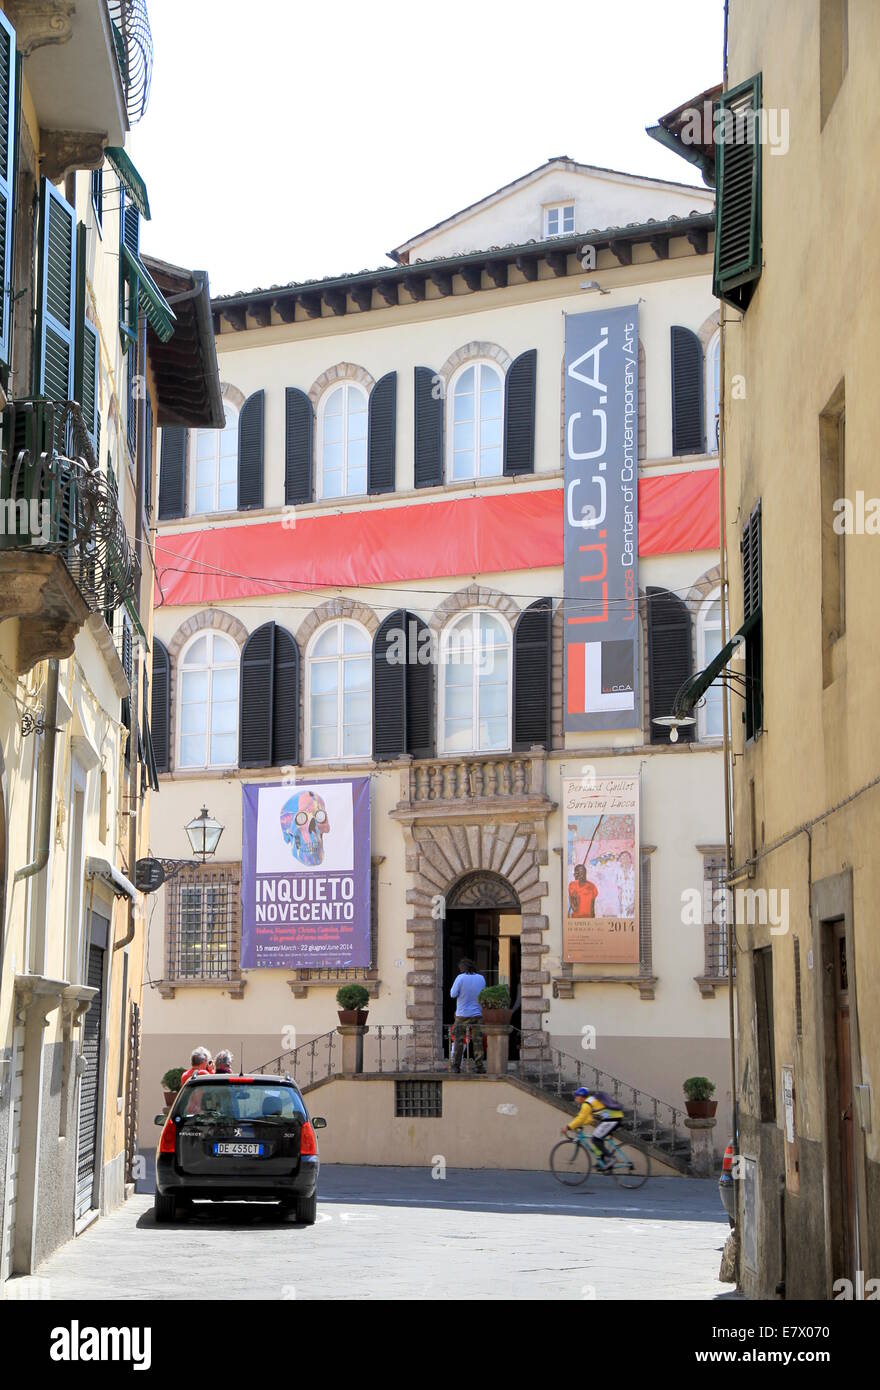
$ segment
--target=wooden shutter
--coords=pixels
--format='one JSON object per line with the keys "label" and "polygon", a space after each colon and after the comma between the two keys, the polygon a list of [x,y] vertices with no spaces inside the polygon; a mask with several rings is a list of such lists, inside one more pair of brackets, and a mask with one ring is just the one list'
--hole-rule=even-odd
{"label": "wooden shutter", "polygon": [[407,638],[407,659],[405,685],[406,752],[416,758],[434,757],[434,663],[431,658],[432,648],[428,626],[412,612],[405,612],[405,619]]}
{"label": "wooden shutter", "polygon": [[238,497],[238,508],[242,510],[263,507],[264,413],[265,392],[261,389],[250,396],[242,408],[239,420]]}
{"label": "wooden shutter", "polygon": [[169,772],[170,724],[170,658],[167,649],[162,642],[154,637],[152,656],[152,691],[150,713],[150,722],[154,756],[157,772]]}
{"label": "wooden shutter", "polygon": [[441,485],[443,480],[443,421],[444,401],[437,374],[427,367],[416,367],[414,375],[414,483],[416,488]]}
{"label": "wooden shutter", "polygon": [[[713,293],[742,310],[747,307],[762,269],[761,200],[761,144],[756,125],[762,102],[760,73],[719,96],[719,107],[722,139],[717,144],[716,177],[716,225]],[[736,138],[750,132],[752,138]]]}
{"label": "wooden shutter", "polygon": [[[690,614],[686,605],[676,594],[661,588],[648,587],[647,593],[648,676],[650,727],[650,741],[655,744],[669,742],[669,729],[652,723],[655,717],[672,715],[676,696],[692,672],[692,643]],[[696,726],[692,725],[679,729],[679,741],[693,741]]]}
{"label": "wooden shutter", "polygon": [[393,371],[380,378],[370,393],[368,411],[368,477],[367,490],[370,494],[390,492],[395,488],[396,414],[396,395],[397,373]]}
{"label": "wooden shutter", "polygon": [[[131,689],[133,677],[133,643],[131,622],[127,613],[123,612],[121,623],[121,660],[124,672]],[[121,722],[126,732],[130,732],[131,716],[132,711],[130,695],[121,700]],[[129,737],[126,741],[124,759],[126,766],[131,766],[132,754],[131,741]]]}
{"label": "wooden shutter", "polygon": [[753,511],[745,528],[741,545],[743,565],[743,593],[744,619],[748,619],[760,611],[762,604],[762,548],[761,525],[761,505],[759,502]]}
{"label": "wooden shutter", "polygon": [[377,761],[398,757],[406,751],[406,681],[407,663],[399,634],[405,632],[406,610],[398,609],[389,614],[377,629],[373,642],[373,757]]}
{"label": "wooden shutter", "polygon": [[533,603],[519,615],[514,631],[512,693],[513,719],[513,749],[526,750],[535,744],[549,749],[551,744],[551,641],[552,603],[548,597]]}
{"label": "wooden shutter", "polygon": [[504,428],[504,475],[511,476],[534,472],[534,462],[536,367],[537,352],[533,349],[523,353],[515,359],[508,370],[505,383]]}
{"label": "wooden shutter", "polygon": [[145,441],[143,479],[143,490],[144,510],[148,518],[152,517],[153,495],[153,415],[152,400],[148,392],[144,400],[145,422],[144,437]]}
{"label": "wooden shutter", "polygon": [[298,388],[287,388],[285,395],[285,504],[292,505],[307,503],[313,501],[313,412],[311,402],[307,394]]}
{"label": "wooden shutter", "polygon": [[41,184],[37,316],[34,350],[34,390],[36,395],[64,401],[73,399],[75,343],[75,310],[76,225],[74,210],[44,177]]}
{"label": "wooden shutter", "polygon": [[158,520],[181,518],[186,514],[186,464],[188,431],[183,427],[163,427],[160,458],[159,497]]}
{"label": "wooden shutter", "polygon": [[754,620],[745,640],[745,678],[746,682],[744,718],[747,739],[756,738],[763,728],[763,708],[762,573],[762,517],[761,502],[757,503],[744,530],[741,545],[742,559],[744,620]]}
{"label": "wooden shutter", "polygon": [[272,762],[273,766],[296,765],[299,760],[299,724],[300,654],[296,641],[286,629],[276,625],[273,664],[272,708]]}
{"label": "wooden shutter", "polygon": [[5,15],[0,10],[0,278],[0,363],[9,366],[11,361],[12,288],[13,263],[12,257],[15,210],[16,136],[16,113],[18,105],[16,98],[16,37],[14,29]]}
{"label": "wooden shutter", "polygon": [[670,329],[671,343],[672,441],[672,454],[679,455],[704,451],[704,388],[702,347],[696,333],[685,327],[674,325]]}
{"label": "wooden shutter", "polygon": [[[127,353],[137,341],[138,297],[138,280],[130,276],[120,252],[119,304],[119,316],[120,334],[123,352]],[[123,242],[135,257],[139,257],[140,215],[137,207],[126,199],[124,187],[119,183],[120,248]]]}
{"label": "wooden shutter", "polygon": [[275,623],[270,621],[253,632],[245,645],[241,659],[240,684],[240,735],[239,766],[244,767],[271,766],[273,738],[272,703],[275,638]]}

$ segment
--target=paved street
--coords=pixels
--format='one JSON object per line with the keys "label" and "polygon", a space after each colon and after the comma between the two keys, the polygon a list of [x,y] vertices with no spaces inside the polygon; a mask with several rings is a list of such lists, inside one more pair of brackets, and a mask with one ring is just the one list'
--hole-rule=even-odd
{"label": "paved street", "polygon": [[[654,1179],[638,1192],[625,1192],[594,1175],[584,1192],[563,1190],[548,1173],[455,1170],[439,1181],[422,1169],[323,1167],[318,1220],[313,1228],[298,1226],[269,1205],[200,1206],[188,1223],[156,1226],[149,1192],[141,1193],[56,1253],[39,1271],[37,1295],[45,1298],[218,1299],[586,1299],[709,1299],[731,1296],[732,1289],[716,1280],[726,1231],[714,1180]],[[28,1293],[23,1280],[9,1290],[12,1297]]]}

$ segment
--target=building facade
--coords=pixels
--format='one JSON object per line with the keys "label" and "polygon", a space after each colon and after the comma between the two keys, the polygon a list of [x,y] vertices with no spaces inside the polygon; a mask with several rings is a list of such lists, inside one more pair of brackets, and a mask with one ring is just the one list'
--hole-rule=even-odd
{"label": "building facade", "polygon": [[220,401],[212,334],[190,340],[174,382],[172,338],[192,327],[199,295],[208,316],[208,283],[182,272],[191,297],[174,312],[140,254],[140,220],[150,212],[145,186],[124,151],[127,131],[145,110],[151,66],[148,18],[141,2],[35,6],[9,1],[0,10],[0,126],[2,130],[0,257],[3,273],[0,343],[2,426],[0,577],[0,744],[2,750],[0,958],[0,1278],[31,1273],[53,1249],[122,1201],[134,1175],[144,930],[134,865],[148,838],[148,793],[158,785],[148,719],[153,572],[150,529],[155,510],[155,440],[159,423],[218,424]]}
{"label": "building facade", "polygon": [[[165,431],[162,439],[155,631],[167,684],[153,683],[152,729],[165,729],[161,823],[151,823],[151,853],[172,859],[188,852],[182,829],[204,803],[224,828],[214,863],[180,874],[152,896],[142,1118],[155,1112],[163,1070],[185,1062],[194,1043],[228,1047],[250,1069],[336,1028],[335,988],[353,977],[370,991],[370,1023],[430,1036],[435,1057],[447,1053],[451,982],[461,953],[476,955],[490,981],[505,980],[522,1003],[514,1049],[536,1038],[676,1106],[685,1076],[711,1073],[725,1113],[728,1013],[724,937],[705,916],[683,921],[683,895],[716,873],[723,833],[719,708],[708,704],[678,744],[652,719],[669,713],[674,692],[720,640],[715,421],[718,315],[711,293],[712,193],[556,160],[398,248],[388,268],[214,301],[216,338],[227,424],[221,437]],[[629,727],[606,733],[565,733],[563,702],[563,353],[566,316],[615,305],[638,305],[641,704]],[[371,788],[372,946],[370,965],[353,970],[241,968],[242,786],[283,783],[320,793],[321,782],[365,775]],[[640,945],[630,963],[578,964],[564,958],[563,927],[568,901],[563,780],[630,776],[640,779]],[[387,643],[401,626],[432,655],[401,679],[387,678]],[[450,654],[458,642],[474,653],[491,641],[497,658],[489,692],[471,662],[457,672]]]}

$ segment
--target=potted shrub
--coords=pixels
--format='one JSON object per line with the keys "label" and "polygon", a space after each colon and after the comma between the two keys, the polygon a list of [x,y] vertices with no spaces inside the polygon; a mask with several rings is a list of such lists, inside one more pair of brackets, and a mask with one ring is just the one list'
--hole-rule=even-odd
{"label": "potted shrub", "polygon": [[173,1104],[181,1085],[181,1079],[186,1068],[182,1067],[175,1067],[167,1070],[161,1079],[165,1104],[169,1106]]}
{"label": "potted shrub", "polygon": [[341,987],[336,994],[336,1001],[339,1006],[338,1015],[340,1024],[364,1026],[368,1017],[369,992],[362,985],[354,984],[348,984]]}
{"label": "potted shrub", "polygon": [[690,1118],[709,1118],[714,1117],[717,1107],[717,1102],[711,1099],[716,1088],[714,1083],[707,1077],[697,1076],[684,1080],[683,1089],[685,1097],[685,1107]]}
{"label": "potted shrub", "polygon": [[491,1024],[509,1024],[512,1018],[511,997],[507,985],[499,984],[485,987],[479,994],[479,1002],[481,1006],[483,1023]]}

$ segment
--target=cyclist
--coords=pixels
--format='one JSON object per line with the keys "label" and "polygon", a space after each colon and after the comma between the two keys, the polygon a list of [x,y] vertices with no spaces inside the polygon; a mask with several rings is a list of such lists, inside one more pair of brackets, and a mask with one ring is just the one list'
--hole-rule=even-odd
{"label": "cyclist", "polygon": [[580,1086],[574,1093],[573,1099],[580,1102],[580,1108],[576,1117],[560,1132],[564,1135],[578,1131],[589,1125],[595,1126],[590,1137],[601,1155],[599,1165],[600,1170],[604,1171],[611,1166],[613,1159],[605,1143],[605,1137],[611,1134],[619,1125],[623,1118],[623,1113],[615,1100],[603,1092]]}

